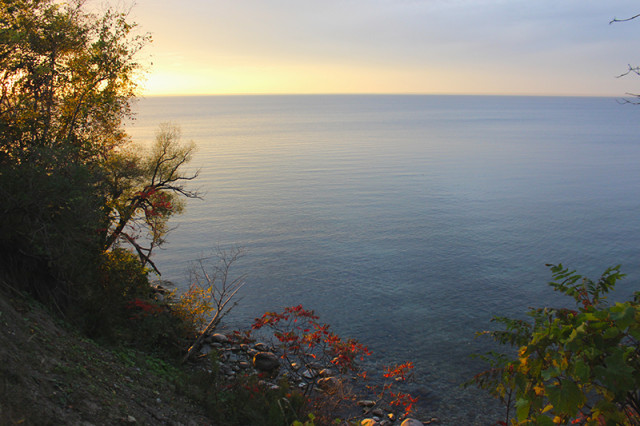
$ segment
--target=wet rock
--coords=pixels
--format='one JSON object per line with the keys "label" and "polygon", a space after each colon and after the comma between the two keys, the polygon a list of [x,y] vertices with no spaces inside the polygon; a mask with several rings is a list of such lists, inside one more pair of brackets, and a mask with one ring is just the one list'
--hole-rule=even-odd
{"label": "wet rock", "polygon": [[222,344],[230,342],[227,336],[223,334],[219,333],[216,333],[211,336],[210,337],[210,341],[216,343],[222,343]]}
{"label": "wet rock", "polygon": [[333,370],[326,368],[321,370],[320,370],[318,374],[321,377],[329,377],[334,375],[335,374]]}
{"label": "wet rock", "polygon": [[254,345],[254,349],[260,352],[269,352],[269,346],[264,343],[257,343]]}
{"label": "wet rock", "polygon": [[280,364],[279,359],[276,355],[271,352],[258,352],[253,358],[253,366],[257,369],[264,372],[271,372],[279,368]]}
{"label": "wet rock", "polygon": [[375,416],[380,417],[384,417],[385,415],[384,411],[379,408],[376,408],[371,411],[371,413]]}
{"label": "wet rock", "polygon": [[416,419],[408,418],[401,423],[401,426],[424,426],[424,424]]}
{"label": "wet rock", "polygon": [[302,377],[306,379],[310,380],[316,377],[316,372],[312,370],[304,370],[301,374]]}
{"label": "wet rock", "polygon": [[325,377],[327,378],[322,378],[317,381],[317,385],[322,389],[326,391],[331,391],[336,389],[341,383],[339,379],[335,377]]}
{"label": "wet rock", "polygon": [[357,402],[357,405],[365,407],[372,407],[375,405],[375,401],[369,400],[361,400]]}

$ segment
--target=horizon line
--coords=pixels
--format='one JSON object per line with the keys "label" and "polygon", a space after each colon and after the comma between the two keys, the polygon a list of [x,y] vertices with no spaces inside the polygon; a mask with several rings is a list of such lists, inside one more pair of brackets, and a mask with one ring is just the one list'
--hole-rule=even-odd
{"label": "horizon line", "polygon": [[381,93],[371,92],[354,93],[344,92],[318,93],[308,92],[291,93],[273,92],[260,92],[248,93],[241,92],[237,93],[155,93],[147,94],[143,93],[137,96],[137,98],[156,97],[202,97],[225,96],[469,96],[502,97],[572,97],[595,98],[623,98],[637,96],[629,93],[615,95],[611,94],[544,94],[522,93],[444,93],[400,92],[379,92]]}

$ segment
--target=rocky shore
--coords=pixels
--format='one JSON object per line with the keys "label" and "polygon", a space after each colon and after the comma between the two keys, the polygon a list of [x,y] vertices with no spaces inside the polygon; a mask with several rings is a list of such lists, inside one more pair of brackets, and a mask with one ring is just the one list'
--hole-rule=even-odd
{"label": "rocky shore", "polygon": [[290,363],[278,352],[278,348],[266,343],[239,343],[233,337],[220,333],[215,333],[204,338],[202,345],[199,349],[200,357],[206,357],[214,353],[219,363],[219,372],[229,381],[236,379],[240,375],[257,375],[261,378],[259,383],[266,390],[277,390],[283,378],[287,380],[290,386],[298,389],[308,395],[315,393],[331,396],[349,397],[351,403],[348,409],[339,413],[363,426],[417,426],[440,423],[436,417],[423,420],[404,416],[404,413],[369,394],[370,399],[354,399],[354,395],[343,393],[347,384],[352,389],[351,383],[357,380],[356,376],[342,374],[330,365],[311,362],[301,365],[294,362]]}

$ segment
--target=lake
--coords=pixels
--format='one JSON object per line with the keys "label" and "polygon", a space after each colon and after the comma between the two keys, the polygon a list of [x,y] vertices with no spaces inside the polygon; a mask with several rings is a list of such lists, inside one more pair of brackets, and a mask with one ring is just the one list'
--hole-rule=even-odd
{"label": "lake", "polygon": [[480,391],[460,389],[459,385],[484,367],[468,355],[489,349],[489,342],[475,338],[475,332],[490,328],[493,315],[521,315],[530,306],[568,303],[546,285],[551,276],[544,264],[561,263],[595,279],[609,266],[620,264],[627,275],[612,298],[626,298],[638,289],[640,242],[640,107],[622,104],[610,98],[370,95],[302,95],[298,96],[234,96],[146,98],[136,103],[137,119],[127,128],[136,141],[152,141],[159,122],[174,122],[182,127],[184,141],[194,141],[198,149],[191,166],[201,172],[195,185],[205,194],[202,200],[189,200],[185,213],[175,219],[166,246],[154,256],[163,276],[183,288],[188,284],[189,264],[219,248],[243,247],[248,253],[236,266],[235,274],[247,274],[240,303],[226,319],[227,327],[244,327],[264,312],[299,304],[313,310],[340,335],[358,338],[374,352],[370,362],[376,365],[409,359],[415,363],[416,379],[412,391],[421,397],[420,408],[426,417],[437,416],[445,424],[490,424],[500,419],[500,408]]}

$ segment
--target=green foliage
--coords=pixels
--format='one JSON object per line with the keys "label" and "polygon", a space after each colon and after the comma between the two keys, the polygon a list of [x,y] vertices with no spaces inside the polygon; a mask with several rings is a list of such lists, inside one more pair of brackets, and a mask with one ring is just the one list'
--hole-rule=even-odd
{"label": "green foliage", "polygon": [[142,266],[137,256],[121,247],[102,254],[100,263],[98,285],[90,285],[82,293],[82,298],[72,307],[71,314],[87,335],[114,344],[124,344],[149,352],[157,353],[165,357],[176,357],[184,351],[187,338],[195,332],[187,323],[173,313],[168,306],[153,299],[148,278],[149,271]]}
{"label": "green foliage", "polygon": [[96,180],[84,165],[69,165],[59,168],[58,172],[53,174],[35,164],[28,163],[17,166],[7,166],[0,169],[0,254],[0,269],[11,274],[16,282],[22,282],[25,288],[43,300],[53,301],[55,305],[66,306],[73,291],[72,283],[86,282],[96,277],[90,266],[96,264],[99,253],[99,239],[95,230],[100,222],[99,208],[100,200],[92,192]]}
{"label": "green foliage", "polygon": [[41,155],[51,151],[64,151],[63,162],[96,162],[107,152],[125,141],[126,137],[119,127],[123,119],[129,115],[129,102],[136,89],[135,74],[139,67],[133,57],[148,40],[148,36],[136,36],[133,31],[135,26],[127,22],[125,14],[108,10],[101,18],[84,12],[80,1],[67,4],[53,1],[8,0],[0,3],[0,70],[0,88],[2,92],[0,99],[0,162],[20,163],[41,161]]}
{"label": "green foliage", "polygon": [[101,162],[128,140],[119,127],[129,113],[129,102],[134,92],[137,64],[132,58],[147,39],[132,34],[134,27],[126,22],[124,15],[109,11],[100,17],[84,13],[81,2],[65,4],[51,0],[8,0],[0,3],[0,148],[0,234],[1,270],[13,270],[13,275],[29,275],[29,270],[41,271],[25,287],[40,298],[64,310],[88,282],[94,281],[100,252],[99,229],[102,225],[104,199],[99,190],[103,176]]}
{"label": "green foliage", "polygon": [[[126,316],[126,304],[134,297],[148,298],[149,285],[144,267],[148,265],[159,272],[151,260],[152,249],[163,243],[169,217],[181,211],[181,196],[197,196],[184,188],[183,182],[196,177],[183,175],[182,169],[191,157],[193,146],[180,144],[177,127],[162,126],[155,145],[143,156],[133,149],[121,125],[131,116],[130,103],[135,95],[140,68],[134,56],[149,40],[149,36],[136,34],[135,25],[127,22],[127,15],[110,9],[100,16],[87,13],[81,0],[66,2],[51,0],[7,0],[0,3],[0,200],[0,272],[11,276],[28,291],[64,313],[72,313],[91,335],[114,335]],[[153,319],[158,322],[174,321],[171,316],[157,314]],[[138,259],[118,248],[125,245],[132,247]]]}
{"label": "green foliage", "polygon": [[[618,266],[607,269],[596,283],[559,265],[549,265],[554,279],[548,284],[555,290],[574,298],[577,309],[542,308],[530,310],[531,323],[503,318],[495,319],[506,326],[506,330],[483,332],[500,343],[518,347],[517,357],[513,358],[493,353],[485,357],[493,367],[477,376],[471,381],[498,398],[507,406],[505,423],[524,424],[640,424],[640,307],[637,292],[634,300],[607,305],[605,295],[614,289],[616,281],[623,277]],[[515,418],[510,418],[511,408],[515,408]]]}

